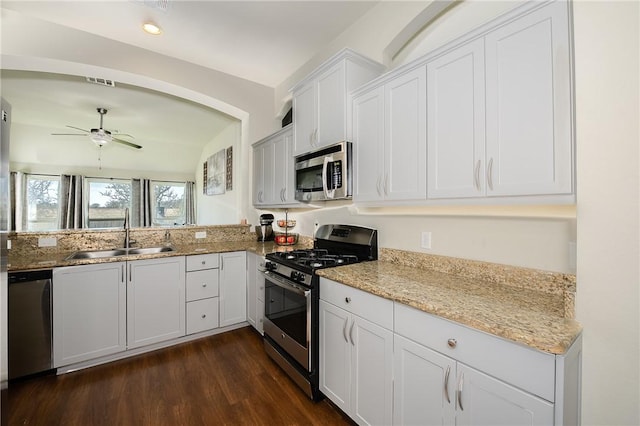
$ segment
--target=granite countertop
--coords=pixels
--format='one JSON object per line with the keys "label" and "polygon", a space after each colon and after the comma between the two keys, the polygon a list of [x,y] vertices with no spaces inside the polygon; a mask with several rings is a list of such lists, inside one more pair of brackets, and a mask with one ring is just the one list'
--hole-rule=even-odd
{"label": "granite countertop", "polygon": [[63,251],[53,250],[49,253],[33,255],[26,254],[16,255],[9,254],[8,265],[9,272],[47,269],[55,267],[72,266],[134,260],[190,255],[239,251],[249,251],[262,256],[275,251],[287,251],[306,246],[302,244],[289,246],[279,246],[272,242],[240,241],[231,241],[200,244],[173,244],[174,251],[160,253],[140,255],[130,255],[102,258],[66,260],[74,251]]}
{"label": "granite countertop", "polygon": [[552,354],[563,354],[582,330],[578,322],[565,316],[563,296],[544,292],[488,282],[430,270],[399,265],[391,262],[373,261],[319,270],[318,275],[346,285],[405,304],[431,314]]}

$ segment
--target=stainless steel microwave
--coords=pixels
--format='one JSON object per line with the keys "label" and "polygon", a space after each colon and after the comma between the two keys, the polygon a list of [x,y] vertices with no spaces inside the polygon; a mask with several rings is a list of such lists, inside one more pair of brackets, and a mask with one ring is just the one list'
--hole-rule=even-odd
{"label": "stainless steel microwave", "polygon": [[295,196],[296,200],[305,202],[346,199],[352,199],[352,143],[345,141],[312,152],[300,155],[295,157],[295,185],[296,189]]}

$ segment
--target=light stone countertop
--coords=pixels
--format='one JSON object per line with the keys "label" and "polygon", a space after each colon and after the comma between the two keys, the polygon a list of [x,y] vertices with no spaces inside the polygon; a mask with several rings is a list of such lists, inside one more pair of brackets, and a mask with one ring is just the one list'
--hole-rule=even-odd
{"label": "light stone countertop", "polygon": [[382,261],[372,261],[318,270],[318,275],[349,286],[395,301],[405,304],[425,312],[552,354],[564,354],[581,331],[581,326],[576,320],[565,317],[563,296],[470,278]]}
{"label": "light stone countertop", "polygon": [[262,256],[275,251],[288,251],[298,248],[307,247],[304,243],[290,246],[279,246],[272,242],[238,241],[231,241],[227,242],[217,242],[202,244],[173,244],[174,251],[153,254],[137,255],[129,255],[104,258],[67,260],[65,259],[75,251],[60,251],[54,250],[47,254],[37,253],[31,254],[24,252],[15,255],[9,254],[8,271],[11,272],[46,269],[65,266],[72,266],[124,261],[158,258],[176,256],[231,252],[236,251],[249,251]]}

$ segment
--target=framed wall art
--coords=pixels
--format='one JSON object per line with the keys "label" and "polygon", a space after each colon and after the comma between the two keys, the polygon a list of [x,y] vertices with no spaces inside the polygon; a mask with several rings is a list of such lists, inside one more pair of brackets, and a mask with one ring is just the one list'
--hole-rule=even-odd
{"label": "framed wall art", "polygon": [[206,163],[204,164],[203,179],[206,195],[216,195],[225,193],[226,161],[226,150],[222,149],[208,158]]}

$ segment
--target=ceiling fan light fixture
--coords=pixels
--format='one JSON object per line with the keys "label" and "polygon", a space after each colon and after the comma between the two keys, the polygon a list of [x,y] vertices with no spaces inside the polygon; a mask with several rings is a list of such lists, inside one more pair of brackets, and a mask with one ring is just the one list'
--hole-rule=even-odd
{"label": "ceiling fan light fixture", "polygon": [[142,25],[143,30],[147,33],[153,35],[160,35],[162,32],[161,28],[155,24],[150,22],[147,22]]}
{"label": "ceiling fan light fixture", "polygon": [[93,131],[95,129],[92,129],[90,136],[92,141],[97,145],[101,147],[107,144],[112,141],[112,137],[111,133],[102,129],[97,129],[97,131]]}

